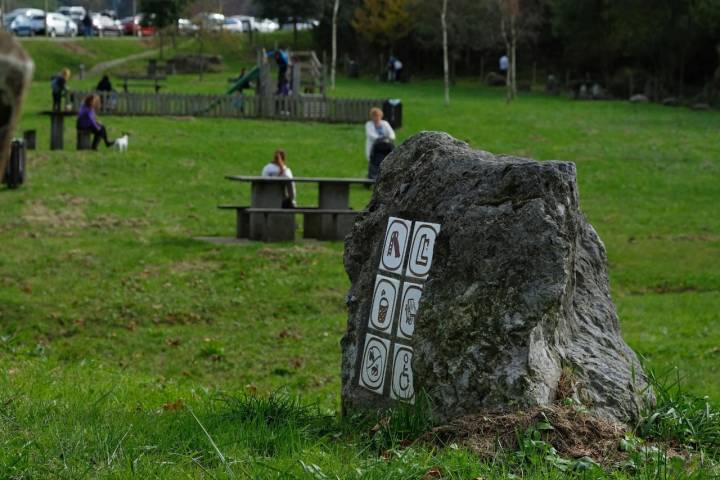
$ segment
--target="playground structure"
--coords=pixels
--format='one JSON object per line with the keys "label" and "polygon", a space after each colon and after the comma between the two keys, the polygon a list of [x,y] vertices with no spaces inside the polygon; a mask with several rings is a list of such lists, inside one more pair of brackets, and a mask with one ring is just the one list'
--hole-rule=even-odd
{"label": "playground structure", "polygon": [[[103,103],[99,113],[107,115],[170,116],[186,116],[236,118],[253,118],[298,121],[315,121],[337,123],[364,123],[368,118],[368,111],[374,107],[382,108],[387,101],[383,99],[346,99],[326,96],[325,85],[325,68],[313,51],[289,52],[290,61],[287,71],[289,87],[287,94],[278,94],[278,82],[273,76],[273,63],[263,50],[258,55],[258,64],[249,71],[234,79],[224,95],[205,95],[168,93],[72,92],[68,99],[73,111],[78,111],[83,98],[91,93],[99,94]],[[254,95],[245,95],[244,90],[254,89]]]}
{"label": "playground structure", "polygon": [[[287,52],[290,61],[287,71],[289,87],[289,96],[319,95],[325,97],[326,67],[320,62],[314,51],[300,51],[294,52]],[[257,59],[257,65],[247,73],[237,78],[226,94],[231,95],[251,87],[253,81],[256,86],[256,95],[265,96],[278,95],[277,84],[272,78],[272,62],[268,60],[267,53],[263,50],[258,52]]]}

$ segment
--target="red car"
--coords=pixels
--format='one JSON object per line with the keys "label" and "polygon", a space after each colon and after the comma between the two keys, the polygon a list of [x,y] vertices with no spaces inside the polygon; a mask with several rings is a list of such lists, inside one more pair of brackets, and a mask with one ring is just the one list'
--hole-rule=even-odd
{"label": "red car", "polygon": [[154,36],[157,32],[156,27],[152,23],[152,18],[150,18],[148,22],[143,22],[143,14],[139,14],[134,16],[128,17],[122,20],[122,27],[125,35],[144,36]]}

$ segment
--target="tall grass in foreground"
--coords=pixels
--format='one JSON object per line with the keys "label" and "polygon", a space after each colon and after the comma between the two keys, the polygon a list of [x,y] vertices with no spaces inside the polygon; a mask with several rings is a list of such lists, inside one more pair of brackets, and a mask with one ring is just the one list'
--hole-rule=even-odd
{"label": "tall grass in foreground", "polygon": [[[402,406],[381,413],[341,417],[314,404],[308,404],[280,389],[271,395],[229,394],[201,390],[183,391],[169,385],[156,386],[130,377],[119,377],[104,389],[90,389],[61,376],[62,390],[41,387],[47,382],[47,373],[37,372],[32,390],[0,388],[0,478],[136,478],[369,479],[510,479],[628,479],[710,479],[720,475],[716,462],[716,438],[708,434],[718,425],[717,411],[709,404],[704,425],[699,420],[699,409],[685,408],[682,425],[692,424],[696,433],[692,438],[694,457],[689,460],[668,456],[664,446],[654,446],[641,438],[628,437],[623,447],[628,453],[627,462],[604,468],[586,459],[562,458],[541,434],[552,425],[538,424],[516,434],[521,441],[516,451],[499,451],[494,458],[481,458],[461,444],[449,443],[441,446],[417,440],[436,424],[422,399],[414,406]],[[645,417],[646,430],[637,430],[650,439],[684,440],[683,430],[656,413],[668,412],[671,405],[691,405],[678,394],[657,387],[658,408]]]}
{"label": "tall grass in foreground", "polygon": [[643,437],[666,442],[670,442],[700,450],[705,450],[715,455],[720,451],[720,410],[712,404],[707,396],[699,397],[688,392],[684,389],[678,369],[674,369],[663,375],[659,375],[648,369],[648,375],[655,392],[657,404],[645,411],[637,429],[639,435]]}

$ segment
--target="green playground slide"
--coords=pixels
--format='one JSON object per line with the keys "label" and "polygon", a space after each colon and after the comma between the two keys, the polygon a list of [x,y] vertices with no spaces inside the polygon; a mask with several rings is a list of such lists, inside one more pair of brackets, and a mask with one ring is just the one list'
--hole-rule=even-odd
{"label": "green playground slide", "polygon": [[238,91],[241,91],[246,88],[249,88],[250,82],[259,78],[260,68],[257,66],[252,69],[252,70],[236,80],[236,81],[227,92],[226,94],[230,95]]}
{"label": "green playground slide", "polygon": [[[226,93],[226,95],[231,95],[246,88],[249,88],[251,80],[259,80],[260,68],[256,66],[252,70],[236,80]],[[222,98],[218,98],[207,107],[201,110],[195,112],[195,115],[201,115],[209,111],[221,102]],[[240,100],[239,105],[242,105],[242,100]]]}

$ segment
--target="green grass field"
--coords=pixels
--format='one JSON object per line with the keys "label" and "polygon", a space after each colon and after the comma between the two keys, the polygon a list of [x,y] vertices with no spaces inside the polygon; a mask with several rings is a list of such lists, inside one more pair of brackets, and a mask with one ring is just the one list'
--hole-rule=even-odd
{"label": "green grass field", "polygon": [[[49,120],[37,113],[50,105],[47,76],[66,62],[40,43],[27,42],[39,69],[19,128],[37,128],[39,149],[29,155],[29,182],[19,190],[0,192],[0,478],[406,478],[418,478],[437,465],[447,478],[564,478],[568,473],[549,462],[482,462],[462,448],[401,447],[401,437],[379,443],[362,421],[338,420],[340,340],[346,325],[344,297],[349,284],[342,265],[342,243],[321,243],[216,245],[197,241],[192,237],[233,235],[233,213],[215,209],[219,203],[250,201],[248,188],[222,179],[227,174],[257,174],[278,146],[287,150],[292,171],[301,176],[364,176],[366,169],[362,126],[185,118],[104,118],[112,136],[131,132],[130,152],[75,152],[73,128],[67,128],[66,151],[49,152]],[[569,160],[577,163],[582,208],[607,245],[613,292],[625,339],[655,372],[679,371],[685,390],[720,404],[720,134],[718,113],[617,102],[578,102],[529,93],[507,106],[502,92],[465,79],[453,87],[450,108],[443,108],[441,82],[430,79],[401,86],[341,78],[334,96],[402,98],[405,117],[400,140],[422,130],[442,130],[468,142],[475,148],[536,158]],[[607,473],[613,478],[713,477],[720,437],[716,431],[714,452],[702,466],[673,473],[651,462],[638,470],[622,469]],[[205,76],[177,76],[168,81],[168,91],[223,92],[228,72]],[[151,48],[134,40],[93,41],[84,46],[98,62]],[[268,396],[281,388],[317,410]],[[352,193],[353,207],[364,207],[370,193],[360,188]],[[300,202],[312,202],[315,192],[300,185]],[[598,478],[602,473],[595,470],[575,472],[578,478]],[[73,88],[90,87],[98,78],[70,82]],[[228,59],[233,69],[248,62],[240,57]]]}

